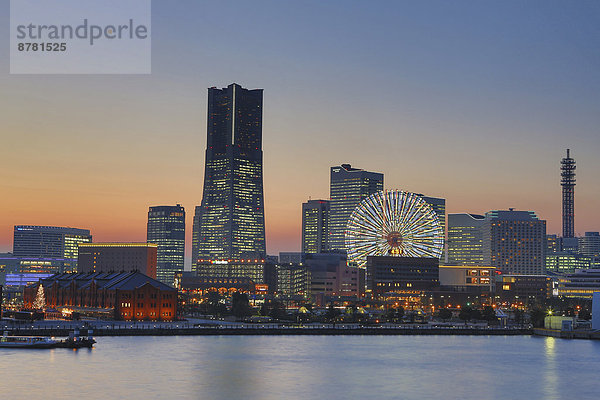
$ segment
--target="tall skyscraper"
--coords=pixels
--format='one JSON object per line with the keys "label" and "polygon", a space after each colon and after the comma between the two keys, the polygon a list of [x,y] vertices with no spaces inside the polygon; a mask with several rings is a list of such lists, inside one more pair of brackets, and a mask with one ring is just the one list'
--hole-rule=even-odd
{"label": "tall skyscraper", "polygon": [[493,266],[507,274],[526,275],[541,275],[545,273],[545,252],[547,247],[546,230],[546,221],[539,219],[533,211],[516,211],[510,208],[509,210],[491,211],[485,214],[483,233],[483,261],[485,266]]}
{"label": "tall skyscraper", "polygon": [[576,167],[574,159],[570,157],[570,150],[567,148],[567,156],[561,160],[561,175],[562,197],[562,222],[563,238],[574,238],[574,197],[575,175],[575,171]]}
{"label": "tall skyscraper", "polygon": [[323,253],[329,251],[328,240],[328,235],[330,204],[329,200],[310,200],[302,205],[302,251],[305,253]]}
{"label": "tall skyscraper", "polygon": [[484,216],[480,215],[465,213],[448,214],[447,264],[451,265],[466,265],[479,266],[483,265],[483,230]]}
{"label": "tall skyscraper", "polygon": [[330,250],[345,250],[345,231],[348,220],[351,214],[361,201],[372,194],[383,189],[383,174],[352,168],[350,164],[343,164],[340,166],[331,167],[330,176],[330,208],[329,231],[329,246]]}
{"label": "tall skyscraper", "polygon": [[64,227],[17,225],[14,229],[13,254],[16,257],[52,258],[77,259],[78,255],[78,247],[79,243],[88,243],[92,241],[92,237],[89,230]]}
{"label": "tall skyscraper", "polygon": [[211,260],[236,259],[246,257],[264,258],[266,254],[264,212],[262,157],[262,111],[263,89],[247,90],[236,84],[232,84],[223,89],[212,88],[208,89],[207,147],[206,152],[203,197],[200,207],[196,209],[194,238],[197,244],[196,253],[192,255],[194,263],[197,259]]}
{"label": "tall skyscraper", "polygon": [[184,270],[185,234],[185,210],[181,205],[177,204],[176,206],[155,206],[149,208],[147,228],[147,242],[152,243],[157,245],[157,280],[168,285],[174,285],[175,273]]}

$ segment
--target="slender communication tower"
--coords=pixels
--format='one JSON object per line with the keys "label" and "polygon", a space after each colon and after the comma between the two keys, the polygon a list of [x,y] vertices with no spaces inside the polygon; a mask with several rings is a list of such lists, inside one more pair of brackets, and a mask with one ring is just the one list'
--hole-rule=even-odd
{"label": "slender communication tower", "polygon": [[562,197],[562,223],[563,232],[562,234],[563,238],[574,238],[574,197],[575,175],[575,171],[576,167],[574,159],[570,157],[570,149],[567,149],[567,156],[561,160],[561,175]]}

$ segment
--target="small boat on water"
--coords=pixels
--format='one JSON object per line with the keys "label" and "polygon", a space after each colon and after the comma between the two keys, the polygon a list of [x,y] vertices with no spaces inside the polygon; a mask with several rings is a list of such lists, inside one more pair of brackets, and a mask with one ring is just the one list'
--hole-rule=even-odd
{"label": "small boat on water", "polygon": [[0,348],[51,348],[56,347],[57,341],[49,337],[35,336],[9,336],[5,335],[0,338]]}
{"label": "small boat on water", "polygon": [[9,336],[5,330],[3,337],[2,335],[0,338],[0,348],[35,348],[39,349],[58,348],[69,348],[73,349],[84,348],[92,348],[96,342],[91,335],[91,329],[88,337],[79,337],[79,331],[72,332],[68,338],[63,340],[58,340],[50,337],[38,336]]}

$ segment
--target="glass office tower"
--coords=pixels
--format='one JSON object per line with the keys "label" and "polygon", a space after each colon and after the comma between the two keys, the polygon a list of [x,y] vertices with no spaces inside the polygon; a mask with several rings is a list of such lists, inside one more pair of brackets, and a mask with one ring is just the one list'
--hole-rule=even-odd
{"label": "glass office tower", "polygon": [[185,210],[181,205],[177,204],[176,206],[155,206],[149,208],[147,228],[147,242],[152,243],[157,245],[157,280],[168,285],[174,285],[175,272],[184,271],[185,234]]}
{"label": "glass office tower", "polygon": [[310,200],[302,205],[302,249],[303,253],[323,253],[329,251],[328,240],[328,232],[330,203],[328,200]]}
{"label": "glass office tower", "polygon": [[481,215],[465,213],[457,213],[453,214],[448,214],[447,264],[452,265],[460,265],[479,266],[483,265],[483,227],[485,217]]}
{"label": "glass office tower", "polygon": [[89,230],[65,227],[18,225],[14,227],[13,256],[18,257],[54,258],[59,259],[77,259],[78,255],[78,245],[81,243],[89,243],[93,240]]}
{"label": "glass office tower", "polygon": [[203,197],[200,207],[196,209],[195,224],[193,236],[195,252],[192,256],[193,264],[200,260],[221,260],[247,258],[264,258],[266,251],[265,236],[262,161],[262,111],[263,89],[248,90],[234,83],[223,89],[209,88],[208,93],[207,143],[205,167]]}
{"label": "glass office tower", "polygon": [[362,200],[374,193],[383,189],[383,174],[352,168],[350,164],[343,164],[340,166],[331,167],[330,176],[330,208],[329,231],[329,246],[330,250],[345,250],[345,232],[349,217]]}

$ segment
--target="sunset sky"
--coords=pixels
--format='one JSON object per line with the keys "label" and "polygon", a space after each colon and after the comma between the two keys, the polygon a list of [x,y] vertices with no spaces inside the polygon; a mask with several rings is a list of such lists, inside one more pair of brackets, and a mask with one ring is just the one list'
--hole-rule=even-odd
{"label": "sunset sky", "polygon": [[[385,174],[385,187],[447,198],[447,212],[483,212],[511,207],[534,211],[548,222],[548,233],[559,233],[561,224],[560,161],[569,147],[577,163],[576,234],[600,228],[600,1],[407,2],[389,1],[290,2],[272,1],[230,2],[179,1],[152,2],[152,75],[10,75],[8,40],[0,41],[1,190],[0,203],[0,251],[12,251],[13,224],[68,226],[91,229],[95,241],[145,241],[148,206],[180,203],[186,208],[188,240],[191,236],[194,207],[201,202],[206,136],[207,87],[238,83],[247,88],[264,88],[263,152],[267,243],[268,254],[300,250],[301,202],[329,196],[329,167],[343,163]],[[9,37],[9,0],[0,0],[0,34]]]}

